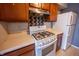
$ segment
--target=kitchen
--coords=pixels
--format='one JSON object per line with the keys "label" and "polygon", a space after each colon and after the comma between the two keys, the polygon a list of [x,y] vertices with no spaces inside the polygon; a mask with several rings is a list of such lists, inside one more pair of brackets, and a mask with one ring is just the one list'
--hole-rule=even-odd
{"label": "kitchen", "polygon": [[[68,5],[70,4],[54,3],[4,3],[0,4],[0,33],[1,31],[0,36],[0,42],[1,46],[0,49],[0,55],[3,56],[59,56],[59,53],[61,57],[63,55],[67,55],[69,54],[65,54],[66,51],[68,52],[73,51],[73,49],[77,50],[78,49],[74,47],[75,43],[72,43],[73,32],[75,31],[76,22],[77,14],[74,10],[74,13],[72,10],[68,11],[66,11],[69,6]],[[70,55],[79,55],[78,51],[77,53],[71,53]],[[69,50],[70,48],[70,51],[68,51],[66,50]],[[66,20],[63,20],[64,19]]]}

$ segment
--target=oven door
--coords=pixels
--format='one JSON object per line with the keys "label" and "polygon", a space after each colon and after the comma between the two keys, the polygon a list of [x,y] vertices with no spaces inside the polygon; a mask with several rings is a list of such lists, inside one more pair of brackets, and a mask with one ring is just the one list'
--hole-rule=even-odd
{"label": "oven door", "polygon": [[47,56],[45,55],[50,56],[51,56],[55,55],[56,49],[56,40],[43,47],[42,48],[42,56]]}

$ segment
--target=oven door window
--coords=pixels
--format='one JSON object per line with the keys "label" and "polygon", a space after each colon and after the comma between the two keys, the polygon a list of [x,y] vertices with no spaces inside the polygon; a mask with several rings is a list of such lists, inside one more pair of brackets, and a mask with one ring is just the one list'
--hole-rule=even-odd
{"label": "oven door window", "polygon": [[48,54],[49,53],[54,50],[54,44],[51,45],[43,49],[42,50],[42,56],[44,56]]}

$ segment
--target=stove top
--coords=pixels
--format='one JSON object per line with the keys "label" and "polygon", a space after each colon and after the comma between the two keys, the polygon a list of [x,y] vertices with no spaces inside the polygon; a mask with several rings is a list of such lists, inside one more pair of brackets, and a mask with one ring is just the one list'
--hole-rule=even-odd
{"label": "stove top", "polygon": [[52,33],[47,31],[45,31],[41,32],[32,34],[36,40],[41,40],[48,37],[55,35],[55,34]]}

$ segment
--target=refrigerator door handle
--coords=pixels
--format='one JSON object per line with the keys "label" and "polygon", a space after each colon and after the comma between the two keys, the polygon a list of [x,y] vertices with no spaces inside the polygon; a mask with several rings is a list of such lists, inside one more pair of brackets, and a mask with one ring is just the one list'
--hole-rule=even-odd
{"label": "refrigerator door handle", "polygon": [[71,32],[71,28],[70,26],[68,33],[68,36]]}
{"label": "refrigerator door handle", "polygon": [[74,23],[73,22],[73,18],[72,17],[74,16],[71,16],[71,19],[70,24]]}

